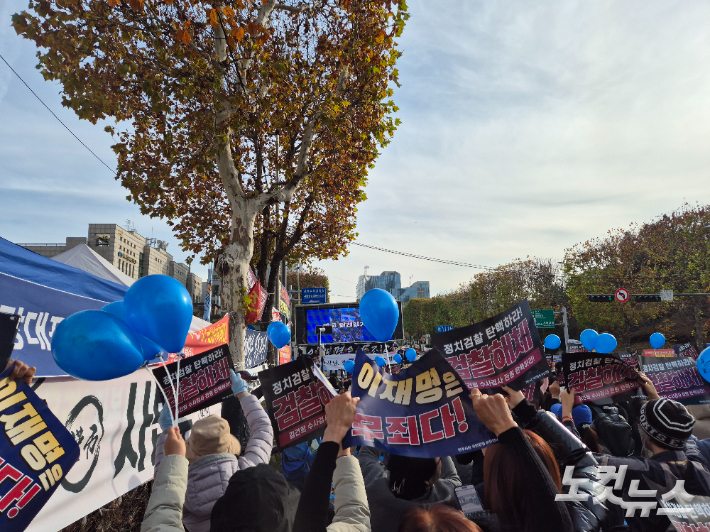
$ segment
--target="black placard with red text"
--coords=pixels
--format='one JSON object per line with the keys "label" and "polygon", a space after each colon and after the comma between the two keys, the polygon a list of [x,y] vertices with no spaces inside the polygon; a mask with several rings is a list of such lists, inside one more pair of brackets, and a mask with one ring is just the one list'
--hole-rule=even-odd
{"label": "black placard with red text", "polygon": [[478,388],[485,393],[500,393],[502,384],[520,390],[549,375],[550,371],[528,302],[524,300],[502,313],[476,324],[432,335],[432,345],[437,348],[463,379],[469,389]]}
{"label": "black placard with red text", "polygon": [[307,366],[303,357],[297,360],[262,371],[258,374],[266,404],[266,408],[272,423],[278,447],[283,449],[321,436],[326,424],[325,407],[333,397],[332,393],[322,381],[314,376],[312,369]]}
{"label": "black placard with red text", "polygon": [[[227,345],[221,345],[217,347],[181,360],[178,371],[178,361],[165,365],[156,367],[152,370],[167,398],[173,413],[175,408],[175,402],[173,390],[174,385],[178,392],[178,416],[181,417],[219,403],[232,396],[231,386],[229,350]],[[177,389],[178,379],[179,370],[179,389]]]}
{"label": "black placard with red text", "polygon": [[356,356],[351,389],[352,396],[360,398],[356,418],[350,431],[343,442],[343,446],[372,446],[394,454],[415,457],[431,457],[450,456],[477,450],[497,442],[496,436],[482,424],[475,413],[465,383],[435,347],[396,375],[390,375],[374,363],[360,350]]}
{"label": "black placard with red text", "polygon": [[653,383],[656,390],[661,397],[674,400],[686,405],[710,404],[710,385],[701,378],[694,359],[687,357],[650,357],[638,356],[639,364],[644,372]]}
{"label": "black placard with red text", "polygon": [[604,403],[622,400],[636,393],[636,389],[640,387],[638,380],[638,372],[628,364],[616,357],[608,354],[592,353],[563,353],[562,358],[562,365],[564,376],[564,385],[568,388],[574,388],[576,392],[576,400],[582,403],[591,402],[599,402]]}

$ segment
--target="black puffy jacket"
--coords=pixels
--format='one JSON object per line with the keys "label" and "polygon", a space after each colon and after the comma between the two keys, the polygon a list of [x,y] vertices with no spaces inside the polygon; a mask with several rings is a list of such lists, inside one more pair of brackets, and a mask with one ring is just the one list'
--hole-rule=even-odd
{"label": "black puffy jacket", "polygon": [[[570,501],[566,503],[573,522],[575,532],[598,532],[604,529],[604,523],[607,516],[607,507],[596,498],[603,492],[604,487],[599,484],[598,463],[589,449],[558,420],[556,416],[544,410],[538,410],[525,399],[512,410],[523,427],[533,431],[545,440],[552,448],[563,476],[567,466],[573,466],[572,478],[586,478],[596,483],[595,488],[581,486],[577,493],[585,493],[590,494],[586,501]],[[569,491],[568,486],[563,486],[563,493]]]}

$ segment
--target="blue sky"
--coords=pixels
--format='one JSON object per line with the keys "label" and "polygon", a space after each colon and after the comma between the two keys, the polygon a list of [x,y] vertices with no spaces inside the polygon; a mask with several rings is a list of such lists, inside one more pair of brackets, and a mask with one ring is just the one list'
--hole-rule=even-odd
{"label": "blue sky", "polygon": [[[687,202],[707,203],[710,190],[710,33],[710,4],[657,1],[456,2],[440,0],[436,2],[409,1],[411,16],[400,43],[404,54],[399,63],[402,87],[394,92],[402,124],[370,175],[366,202],[358,209],[359,242],[418,254],[493,266],[526,256],[562,258],[565,248],[631,223],[648,221]],[[84,236],[89,222],[134,222],[140,234],[165,239],[178,261],[185,258],[166,224],[141,215],[109,172],[65,130],[0,62],[0,235],[16,242],[62,242],[66,236]],[[477,271],[425,262],[354,247],[347,258],[318,264],[330,275],[334,301],[354,300],[356,278],[368,264],[371,273],[397,269],[404,281],[430,280],[433,294],[454,289]],[[62,120],[112,167],[111,136],[60,106],[60,86],[44,81],[35,69],[34,45],[16,36],[9,24],[11,14],[24,8],[27,0],[5,0],[0,9],[0,52]]]}

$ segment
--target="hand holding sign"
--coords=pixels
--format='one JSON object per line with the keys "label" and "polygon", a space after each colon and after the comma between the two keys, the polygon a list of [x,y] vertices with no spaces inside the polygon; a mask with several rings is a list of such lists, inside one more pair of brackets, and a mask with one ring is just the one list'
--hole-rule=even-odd
{"label": "hand holding sign", "polygon": [[644,372],[639,372],[639,380],[642,384],[642,387],[647,396],[649,400],[659,399],[660,397],[653,383],[647,376]]}
{"label": "hand holding sign", "polygon": [[9,359],[4,370],[8,370],[14,363],[14,367],[8,377],[9,381],[20,380],[24,380],[29,385],[31,385],[33,377],[36,371],[36,367],[30,367],[26,364],[20,361],[12,359]]}
{"label": "hand holding sign", "polygon": [[[324,433],[323,441],[330,441],[337,442],[340,446],[343,439],[352,426],[354,420],[355,420],[357,404],[360,402],[360,398],[352,398],[350,391],[343,394],[335,396],[325,407],[327,426]],[[349,454],[349,448],[345,451],[341,450],[341,455],[345,454]]]}
{"label": "hand holding sign", "polygon": [[488,395],[484,395],[475,387],[470,395],[475,412],[482,423],[492,432],[497,436],[509,429],[517,426],[511,415],[508,405],[504,397],[500,394]]}

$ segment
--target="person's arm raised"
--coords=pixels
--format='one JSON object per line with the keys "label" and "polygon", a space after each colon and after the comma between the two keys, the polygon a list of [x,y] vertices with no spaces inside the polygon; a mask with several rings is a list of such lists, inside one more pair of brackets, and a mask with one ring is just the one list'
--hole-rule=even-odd
{"label": "person's arm raised", "polygon": [[293,532],[325,532],[327,526],[328,510],[330,503],[331,484],[336,466],[336,459],[341,456],[350,455],[349,448],[343,450],[341,446],[343,439],[354,421],[359,398],[352,398],[351,393],[347,392],[334,397],[325,407],[327,423],[323,438],[305,482],[294,521]]}

